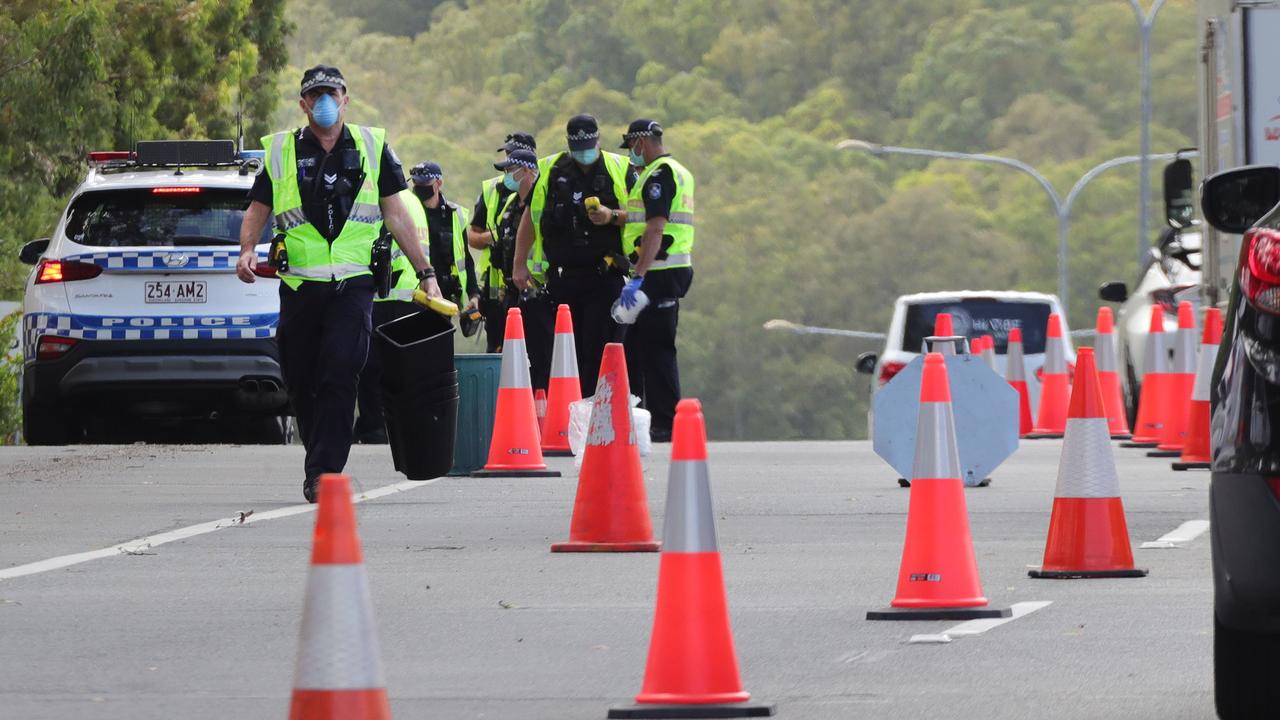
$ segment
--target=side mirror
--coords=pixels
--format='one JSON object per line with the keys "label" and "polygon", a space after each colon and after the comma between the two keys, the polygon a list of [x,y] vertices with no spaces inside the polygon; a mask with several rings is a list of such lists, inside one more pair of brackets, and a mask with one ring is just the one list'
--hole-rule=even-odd
{"label": "side mirror", "polygon": [[1163,181],[1166,221],[1173,228],[1180,229],[1188,227],[1192,224],[1194,215],[1194,185],[1192,164],[1189,159],[1179,158],[1168,164],[1164,170]]}
{"label": "side mirror", "polygon": [[50,243],[50,238],[44,238],[31,241],[23,245],[19,254],[19,258],[22,263],[29,265],[33,265],[37,263],[42,255],[48,247]]}
{"label": "side mirror", "polygon": [[1123,303],[1128,297],[1127,287],[1125,283],[1112,281],[1103,284],[1099,287],[1098,294],[1099,298],[1105,301],[1110,302]]}
{"label": "side mirror", "polygon": [[863,374],[873,374],[878,358],[878,354],[874,352],[864,352],[858,356],[855,366],[856,371]]}
{"label": "side mirror", "polygon": [[1205,221],[1221,232],[1233,234],[1242,234],[1255,224],[1280,202],[1280,166],[1248,166],[1218,173],[1206,179],[1202,185],[1201,196],[1201,209]]}

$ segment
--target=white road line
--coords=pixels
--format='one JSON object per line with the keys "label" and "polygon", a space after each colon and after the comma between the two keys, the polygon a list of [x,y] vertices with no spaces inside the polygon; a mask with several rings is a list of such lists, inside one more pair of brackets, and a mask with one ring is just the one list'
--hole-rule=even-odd
{"label": "white road line", "polygon": [[[230,527],[293,516],[315,511],[318,506],[311,504],[301,504],[249,515],[212,521],[128,541],[103,549],[61,556],[0,570],[0,580],[6,580],[50,571],[104,558],[143,553],[150,549],[172,542],[186,539]],[[381,487],[365,492],[353,494],[353,502],[358,503],[421,487],[437,482],[437,478],[429,481],[404,481]]]}
{"label": "white road line", "polygon": [[1195,539],[1209,529],[1210,522],[1206,520],[1192,520],[1183,523],[1177,528],[1154,541],[1144,542],[1139,549],[1163,549],[1176,548]]}
{"label": "white road line", "polygon": [[956,638],[977,635],[1046,607],[1053,601],[1030,601],[1012,604],[1011,609],[1011,616],[1006,618],[977,619],[965,622],[946,630],[939,634],[921,634],[912,636],[908,642],[919,644],[947,643]]}

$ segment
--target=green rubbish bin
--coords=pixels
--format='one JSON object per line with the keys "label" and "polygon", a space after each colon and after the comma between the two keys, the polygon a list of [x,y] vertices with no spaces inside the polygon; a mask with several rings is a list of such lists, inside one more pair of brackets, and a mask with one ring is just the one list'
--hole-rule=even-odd
{"label": "green rubbish bin", "polygon": [[482,354],[457,354],[454,359],[460,398],[454,454],[454,464],[448,475],[468,475],[486,464],[494,419],[501,369],[501,354]]}

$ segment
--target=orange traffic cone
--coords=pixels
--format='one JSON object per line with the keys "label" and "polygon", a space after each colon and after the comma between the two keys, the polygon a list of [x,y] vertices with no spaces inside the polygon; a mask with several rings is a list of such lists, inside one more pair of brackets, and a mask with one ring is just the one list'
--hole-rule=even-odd
{"label": "orange traffic cone", "polygon": [[1028,573],[1033,578],[1143,577],[1147,570],[1135,570],[1114,461],[1111,453],[1109,428],[1096,370],[1093,348],[1081,348],[1077,355],[1076,382],[1072,395],[1043,563],[1040,569]]}
{"label": "orange traffic cone", "polygon": [[1101,390],[1107,414],[1110,435],[1111,439],[1126,439],[1131,437],[1117,364],[1117,354],[1114,342],[1114,321],[1111,308],[1105,306],[1098,308],[1096,326],[1096,348],[1095,357]]}
{"label": "orange traffic cone", "polygon": [[[540,388],[533,390],[535,414],[537,420],[540,436],[543,432],[543,428],[547,412],[547,392]],[[544,456],[546,455],[544,450]]]}
{"label": "orange traffic cone", "polygon": [[970,533],[945,361],[941,353],[928,353],[923,367],[916,441],[905,541],[896,594],[890,609],[867,612],[867,620],[930,620],[1008,617],[1011,610],[990,608],[983,595]]}
{"label": "orange traffic cone", "polygon": [[1025,364],[1021,328],[1012,328],[1009,332],[1006,354],[1006,381],[1019,394],[1019,437],[1026,437],[1033,429],[1029,390],[1026,378]]}
{"label": "orange traffic cone", "polygon": [[1168,383],[1170,393],[1166,399],[1166,423],[1161,436],[1161,442],[1154,451],[1148,452],[1148,457],[1179,457],[1185,440],[1186,426],[1191,394],[1194,386],[1198,352],[1197,331],[1193,306],[1189,301],[1179,303],[1178,316],[1178,329],[1175,338],[1174,357]]}
{"label": "orange traffic cone", "polygon": [[1153,448],[1162,440],[1166,414],[1166,398],[1170,393],[1168,359],[1165,343],[1163,309],[1158,303],[1151,308],[1151,319],[1145,347],[1144,376],[1140,392],[1138,410],[1131,440],[1120,445],[1126,448]]}
{"label": "orange traffic cone", "polygon": [[571,312],[568,305],[560,304],[557,311],[554,344],[549,383],[549,396],[547,401],[546,416],[542,426],[542,449],[545,456],[571,456],[568,438],[568,429],[571,404],[582,399],[582,393],[576,354]]}
{"label": "orange traffic cone", "polygon": [[653,552],[659,550],[659,543],[654,541],[644,484],[643,471],[631,419],[629,384],[623,344],[610,343],[605,346],[595,392],[571,524],[569,541],[552,545],[551,552]]}
{"label": "orange traffic cone", "polygon": [[348,479],[343,475],[321,475],[311,562],[301,628],[299,654],[292,694],[289,720],[382,720],[391,718],[367,581]]}
{"label": "orange traffic cone", "polygon": [[1064,436],[1070,390],[1065,350],[1065,341],[1062,334],[1060,317],[1055,313],[1050,313],[1048,317],[1045,356],[1045,363],[1041,376],[1041,388],[1038,418],[1036,426],[1028,437],[1033,438],[1059,438]]}
{"label": "orange traffic cone", "polygon": [[560,471],[548,470],[543,458],[533,395],[521,313],[520,308],[510,308],[507,315],[500,380],[487,465],[472,473],[472,477],[560,477]]}
{"label": "orange traffic cone", "polygon": [[707,464],[705,424],[699,401],[685,398],[677,404],[672,436],[671,459],[653,631],[641,692],[635,699],[635,705],[611,708],[608,718],[721,718],[773,716],[775,706],[749,702],[750,695],[741,684],[726,600]]}
{"label": "orange traffic cone", "polygon": [[1211,415],[1210,402],[1211,377],[1217,357],[1219,343],[1222,333],[1221,312],[1216,308],[1207,308],[1205,316],[1204,328],[1194,385],[1188,409],[1187,430],[1179,462],[1172,463],[1173,470],[1208,469],[1211,465],[1210,428]]}
{"label": "orange traffic cone", "polygon": [[980,356],[991,369],[998,372],[997,367],[994,338],[990,335],[981,336]]}
{"label": "orange traffic cone", "polygon": [[[933,337],[938,338],[951,338],[955,337],[953,327],[953,319],[950,313],[938,313],[935,317],[935,323]],[[924,352],[939,352],[945,355],[951,355],[956,354],[956,350],[954,342],[938,342],[936,347],[929,347],[929,343],[926,340]]]}

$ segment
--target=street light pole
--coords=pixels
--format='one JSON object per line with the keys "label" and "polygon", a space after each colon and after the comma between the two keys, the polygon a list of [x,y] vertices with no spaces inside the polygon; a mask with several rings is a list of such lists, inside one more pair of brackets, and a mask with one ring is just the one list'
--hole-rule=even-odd
{"label": "street light pole", "polygon": [[1150,48],[1152,31],[1157,15],[1164,4],[1165,0],[1155,0],[1149,10],[1144,11],[1138,0],[1128,0],[1139,24],[1140,46],[1140,179],[1139,222],[1137,245],[1137,261],[1139,272],[1141,270],[1150,241],[1148,235],[1150,184],[1150,126],[1152,110],[1150,92]]}
{"label": "street light pole", "polygon": [[[1019,160],[994,155],[965,153],[927,149],[886,146],[855,139],[846,139],[837,144],[838,149],[856,150],[876,155],[886,155],[890,154],[989,163],[1013,168],[1031,176],[1037,181],[1048,196],[1057,221],[1058,237],[1058,296],[1063,307],[1068,308],[1069,295],[1068,268],[1068,241],[1072,206],[1086,185],[1102,173],[1115,167],[1141,161],[1140,156],[1124,156],[1107,160],[1086,172],[1075,184],[1065,198],[1060,197],[1050,182],[1041,174],[1028,164]],[[1178,154],[1172,153],[1143,156],[1149,159],[1174,159]],[[1184,153],[1182,157],[1192,157],[1191,153]]]}

